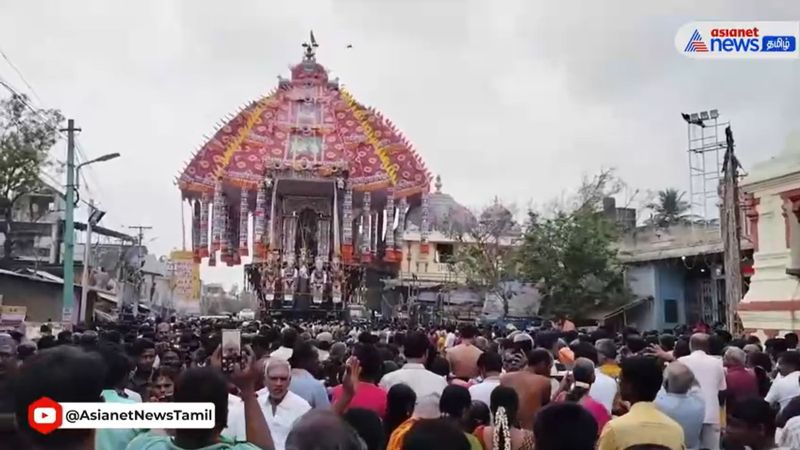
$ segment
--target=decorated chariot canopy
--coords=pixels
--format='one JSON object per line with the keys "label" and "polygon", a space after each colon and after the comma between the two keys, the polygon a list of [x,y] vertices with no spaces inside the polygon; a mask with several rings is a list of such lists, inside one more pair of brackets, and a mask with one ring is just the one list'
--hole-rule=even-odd
{"label": "decorated chariot canopy", "polygon": [[215,253],[220,250],[220,260],[230,265],[240,264],[242,256],[248,256],[250,238],[256,263],[275,256],[282,264],[308,264],[319,259],[326,264],[341,256],[345,263],[381,255],[393,260],[397,258],[395,234],[402,231],[403,217],[411,204],[424,208],[432,179],[422,160],[409,142],[391,122],[375,109],[358,103],[336,79],[330,81],[326,68],[316,61],[317,44],[312,35],[300,63],[291,67],[291,79],[279,78],[277,88],[264,97],[245,106],[218,128],[193,156],[177,180],[183,196],[193,207],[192,236],[196,260],[208,257],[211,265],[216,264]]}

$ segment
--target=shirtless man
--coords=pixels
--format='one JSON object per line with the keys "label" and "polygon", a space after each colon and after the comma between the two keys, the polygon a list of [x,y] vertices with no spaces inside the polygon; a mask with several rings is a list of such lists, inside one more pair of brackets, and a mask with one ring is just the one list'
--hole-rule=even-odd
{"label": "shirtless man", "polygon": [[526,368],[519,371],[507,373],[501,376],[500,381],[501,385],[511,387],[516,391],[519,398],[519,405],[518,419],[520,428],[529,430],[533,429],[534,418],[539,409],[546,405],[551,399],[551,386],[550,379],[540,374],[548,374],[553,363],[553,358],[547,350],[541,349],[535,349],[528,353],[528,363]]}
{"label": "shirtless man", "polygon": [[478,336],[478,332],[477,328],[471,325],[465,325],[460,332],[462,343],[446,350],[446,357],[450,365],[452,374],[457,378],[467,381],[478,376],[479,374],[477,363],[479,356],[483,353],[474,343],[474,339]]}

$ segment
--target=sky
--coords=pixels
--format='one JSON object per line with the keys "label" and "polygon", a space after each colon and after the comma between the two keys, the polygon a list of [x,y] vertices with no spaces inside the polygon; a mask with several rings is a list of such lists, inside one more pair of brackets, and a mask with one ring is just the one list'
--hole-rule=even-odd
{"label": "sky", "polygon": [[[722,117],[732,122],[739,157],[746,169],[781,152],[786,134],[800,126],[800,60],[697,60],[684,57],[674,49],[674,34],[683,23],[700,20],[799,20],[800,2],[759,0],[661,1],[598,1],[346,0],[238,1],[178,0],[0,0],[0,47],[24,78],[0,58],[0,78],[26,93],[30,83],[45,107],[57,108],[83,128],[78,142],[88,159],[118,151],[122,158],[93,166],[87,173],[88,196],[108,212],[102,225],[122,230],[131,225],[152,225],[145,238],[151,251],[161,255],[181,246],[181,200],[174,179],[222,118],[276,87],[277,76],[289,77],[289,66],[301,60],[302,45],[312,28],[320,45],[316,58],[362,103],[373,106],[390,118],[414,145],[433,174],[441,175],[445,191],[472,208],[489,204],[494,197],[523,207],[544,204],[576,188],[583,177],[611,167],[630,187],[629,196],[671,187],[689,189],[686,126],[679,114],[718,108]],[[205,269],[203,281],[241,283],[241,269]],[[52,149],[56,160],[65,158],[65,142]]]}

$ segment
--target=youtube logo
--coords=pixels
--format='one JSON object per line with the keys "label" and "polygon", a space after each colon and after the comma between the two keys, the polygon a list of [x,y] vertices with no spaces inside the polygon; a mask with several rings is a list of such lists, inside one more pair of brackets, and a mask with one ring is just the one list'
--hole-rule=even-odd
{"label": "youtube logo", "polygon": [[60,427],[62,423],[62,409],[60,404],[51,399],[46,397],[42,397],[29,405],[28,412],[28,416],[29,426],[34,430],[44,434],[48,434],[54,431]]}

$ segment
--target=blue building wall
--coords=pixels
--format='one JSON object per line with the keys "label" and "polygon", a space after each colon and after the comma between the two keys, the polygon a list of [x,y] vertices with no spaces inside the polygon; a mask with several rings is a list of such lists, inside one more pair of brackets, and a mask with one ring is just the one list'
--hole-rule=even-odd
{"label": "blue building wall", "polygon": [[[678,325],[686,322],[686,307],[685,303],[686,291],[686,270],[682,265],[669,261],[663,261],[656,264],[656,283],[655,306],[654,310],[656,315],[655,319],[656,329],[672,328]],[[677,321],[667,322],[665,300],[674,300],[677,305]]]}
{"label": "blue building wall", "polygon": [[[662,329],[671,328],[686,321],[686,307],[685,303],[686,291],[686,269],[673,261],[655,261],[648,263],[628,266],[626,276],[628,285],[636,298],[643,298],[652,297],[654,301],[645,303],[641,306],[631,309],[627,314],[628,323],[641,330]],[[666,311],[666,300],[675,300],[677,309],[677,320],[667,322]]]}

